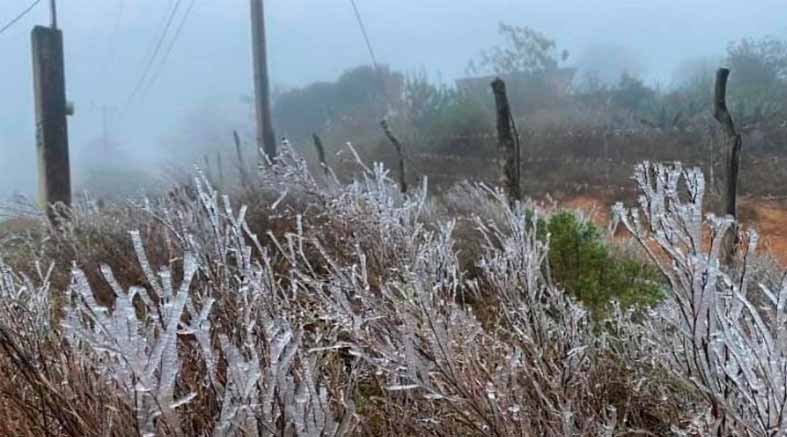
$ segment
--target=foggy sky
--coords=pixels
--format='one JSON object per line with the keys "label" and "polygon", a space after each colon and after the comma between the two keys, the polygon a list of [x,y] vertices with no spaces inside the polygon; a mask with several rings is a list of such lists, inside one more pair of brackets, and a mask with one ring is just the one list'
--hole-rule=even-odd
{"label": "foggy sky", "polygon": [[[249,124],[249,106],[241,97],[252,94],[248,0],[198,0],[156,83],[125,112],[124,118],[119,116],[143,70],[143,62],[153,46],[173,0],[59,0],[59,25],[64,30],[68,97],[76,106],[76,115],[68,119],[74,172],[93,156],[90,152],[102,135],[101,106],[115,108],[110,119],[110,132],[127,159],[145,162],[163,158],[171,160],[188,141],[198,141],[203,125],[188,120],[214,118],[239,127]],[[722,54],[729,40],[770,35],[787,38],[787,11],[784,0],[593,0],[357,0],[370,34],[379,61],[402,71],[426,70],[433,78],[448,81],[463,75],[468,60],[484,48],[497,43],[497,22],[530,26],[548,35],[572,54],[568,63],[586,61],[595,46],[619,46],[636,58],[637,69],[648,82],[668,85],[673,71],[684,59]],[[274,87],[296,86],[317,80],[334,78],[348,67],[370,63],[349,0],[270,0],[266,1],[271,74]],[[35,11],[0,37],[0,198],[17,189],[31,192],[35,176],[30,30],[34,24],[48,24],[47,2],[42,2]],[[26,7],[32,0],[0,0],[0,26]]]}

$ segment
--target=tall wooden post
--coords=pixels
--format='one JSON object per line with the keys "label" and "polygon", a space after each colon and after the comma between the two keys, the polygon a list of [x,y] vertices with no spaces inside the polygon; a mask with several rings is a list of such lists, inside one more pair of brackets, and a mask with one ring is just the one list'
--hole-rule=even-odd
{"label": "tall wooden post", "polygon": [[50,218],[54,218],[53,204],[60,203],[70,207],[71,201],[71,189],[67,121],[66,117],[68,113],[65,89],[63,42],[62,32],[55,28],[36,26],[32,32],[32,47],[38,167],[39,172],[38,183],[38,198],[40,206],[48,212]]}
{"label": "tall wooden post", "polygon": [[505,189],[509,199],[512,203],[521,199],[519,175],[519,160],[517,144],[514,134],[513,124],[513,120],[507,95],[505,82],[502,79],[498,78],[491,84],[496,101],[497,123],[498,146],[499,178],[499,185]]}
{"label": "tall wooden post", "polygon": [[276,139],[272,125],[269,75],[268,77],[266,35],[263,0],[251,0],[251,8],[252,38],[254,71],[255,101],[257,133],[257,144],[265,153],[269,159],[275,158],[277,151]]}

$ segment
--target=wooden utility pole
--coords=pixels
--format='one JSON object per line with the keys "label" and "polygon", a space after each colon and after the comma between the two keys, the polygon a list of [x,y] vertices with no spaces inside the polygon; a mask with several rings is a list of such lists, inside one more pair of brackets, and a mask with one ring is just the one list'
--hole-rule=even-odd
{"label": "wooden utility pole", "polygon": [[57,15],[56,0],[50,0],[51,25],[52,30],[53,29],[57,29]]}
{"label": "wooden utility pole", "polygon": [[56,204],[71,205],[71,190],[67,118],[71,110],[66,100],[63,41],[62,33],[57,27],[55,0],[51,0],[50,5],[52,9],[52,27],[35,26],[31,35],[32,42],[33,74],[35,103],[38,174],[38,195],[39,205],[46,210],[51,220],[57,216],[52,207]]}
{"label": "wooden utility pole", "polygon": [[[742,147],[742,136],[737,131],[733,120],[727,108],[726,99],[727,86],[730,70],[726,68],[721,68],[717,71],[714,92],[714,117],[721,126],[730,148],[729,159],[727,169],[725,195],[725,213],[737,219],[736,203],[737,193],[737,184],[740,161],[740,155]],[[728,263],[732,261],[737,243],[737,227],[734,227],[730,235],[726,236],[724,240],[724,261]]]}
{"label": "wooden utility pole", "polygon": [[499,175],[499,185],[505,189],[509,199],[512,202],[521,200],[520,183],[519,152],[514,132],[513,120],[507,95],[505,82],[502,79],[498,78],[491,83],[496,102],[497,122]]}
{"label": "wooden utility pole", "polygon": [[257,146],[263,150],[269,159],[275,158],[277,151],[276,139],[272,125],[272,115],[270,96],[270,87],[267,62],[267,52],[265,22],[263,0],[250,0],[251,6],[252,40],[254,71],[255,101],[257,136]]}

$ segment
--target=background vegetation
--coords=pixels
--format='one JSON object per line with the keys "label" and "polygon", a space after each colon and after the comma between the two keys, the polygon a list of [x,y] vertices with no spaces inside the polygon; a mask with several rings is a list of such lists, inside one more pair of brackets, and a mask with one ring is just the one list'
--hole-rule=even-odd
{"label": "background vegetation", "polygon": [[[730,42],[724,60],[695,59],[684,62],[670,88],[643,83],[635,71],[625,71],[615,80],[603,80],[596,70],[574,71],[569,53],[561,50],[553,39],[527,27],[500,24],[501,44],[486,50],[468,64],[468,80],[450,84],[431,81],[424,73],[402,74],[385,67],[379,75],[367,66],[351,70],[332,83],[321,83],[282,93],[275,103],[276,121],[294,144],[310,154],[311,133],[318,133],[333,153],[341,149],[345,141],[352,138],[365,158],[395,164],[395,153],[379,129],[378,121],[385,116],[406,144],[412,184],[428,175],[435,186],[449,186],[467,177],[493,182],[494,166],[491,157],[495,149],[493,100],[488,86],[493,73],[507,78],[511,103],[523,145],[523,182],[528,195],[592,192],[614,198],[627,183],[630,166],[643,159],[674,160],[701,166],[709,178],[713,197],[724,171],[725,149],[716,135],[716,123],[711,116],[712,87],[716,68],[722,64],[732,69],[729,97],[731,110],[744,136],[741,192],[757,196],[783,196],[787,180],[784,161],[787,156],[787,48],[786,42],[768,37]],[[567,87],[555,85],[568,75]]]}

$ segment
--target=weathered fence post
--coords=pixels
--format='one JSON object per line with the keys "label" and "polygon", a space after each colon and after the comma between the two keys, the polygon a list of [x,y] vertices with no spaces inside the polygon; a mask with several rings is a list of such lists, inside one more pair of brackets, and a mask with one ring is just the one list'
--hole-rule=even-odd
{"label": "weathered fence post", "polygon": [[319,161],[324,173],[327,175],[329,174],[329,169],[327,165],[325,152],[321,138],[319,137],[317,133],[313,133],[312,136],[313,140],[318,156]]}
{"label": "weathered fence post", "polygon": [[603,157],[604,165],[605,181],[608,189],[610,185],[610,172],[611,162],[609,154],[609,140],[610,132],[609,125],[605,124],[603,128],[602,134],[603,140]]}
{"label": "weathered fence post", "polygon": [[734,122],[727,108],[726,101],[726,95],[727,83],[730,72],[728,68],[721,68],[717,71],[714,98],[714,117],[721,125],[730,147],[730,152],[727,173],[727,177],[725,195],[725,203],[726,213],[735,217],[736,213],[737,182],[740,160],[740,154],[742,146],[742,138],[735,128]]}
{"label": "weathered fence post", "polygon": [[500,174],[499,177],[499,185],[505,189],[509,199],[512,202],[521,200],[520,182],[519,178],[520,174],[519,164],[518,149],[513,127],[513,120],[507,95],[505,82],[501,79],[497,78],[491,84],[495,98],[497,118],[498,152],[498,158]]}
{"label": "weathered fence post", "polygon": [[[740,155],[742,147],[742,138],[735,128],[734,122],[727,108],[726,99],[727,83],[730,72],[728,68],[721,68],[717,71],[714,92],[714,118],[720,123],[730,147],[729,159],[727,168],[725,198],[725,213],[737,219],[736,203],[737,193],[737,184],[740,161]],[[737,226],[731,233],[732,235],[725,239],[725,246],[726,260],[730,262],[734,255],[737,242]]]}
{"label": "weathered fence post", "polygon": [[237,131],[233,131],[233,135],[235,146],[239,172],[241,181],[241,185],[245,188],[247,188],[249,184],[249,179],[246,164],[244,160],[242,151],[240,138]]}
{"label": "weathered fence post", "polygon": [[404,151],[401,143],[393,134],[386,120],[382,120],[380,123],[386,136],[391,142],[396,150],[398,157],[398,162],[400,185],[401,192],[406,193],[408,188],[406,180],[406,171],[404,159]]}
{"label": "weathered fence post", "polygon": [[36,26],[32,32],[32,47],[36,126],[36,132],[38,171],[38,196],[39,204],[52,220],[57,216],[54,206],[58,204],[71,206],[71,189],[67,118],[69,111],[66,99],[63,45],[63,36],[59,29]]}
{"label": "weathered fence post", "polygon": [[718,188],[716,182],[715,170],[716,148],[716,136],[715,132],[711,129],[707,129],[708,143],[708,186],[712,192],[716,192]]}

